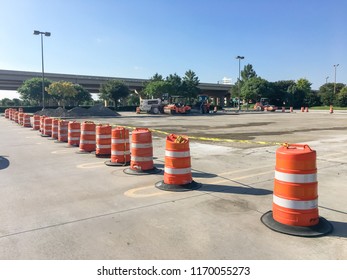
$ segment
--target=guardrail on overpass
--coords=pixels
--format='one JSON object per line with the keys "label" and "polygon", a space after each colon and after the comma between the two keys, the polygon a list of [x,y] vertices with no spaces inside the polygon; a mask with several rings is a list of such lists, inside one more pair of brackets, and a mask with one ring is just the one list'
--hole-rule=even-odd
{"label": "guardrail on overpass", "polygon": [[[49,79],[53,81],[58,81],[63,80],[72,82],[80,85],[86,88],[89,92],[94,93],[98,93],[99,91],[100,85],[104,83],[109,80],[119,80],[124,82],[130,89],[135,90],[139,90],[143,88],[145,83],[148,79],[123,78],[117,77],[90,76],[84,75],[63,74],[51,73],[45,73],[45,78]],[[42,77],[42,72],[17,71],[13,70],[0,70],[0,90],[17,90],[22,84],[25,80],[30,79],[36,77]],[[198,87],[202,90],[203,93],[213,96],[219,97],[223,97],[229,94],[229,91],[232,85],[226,84],[200,83]]]}

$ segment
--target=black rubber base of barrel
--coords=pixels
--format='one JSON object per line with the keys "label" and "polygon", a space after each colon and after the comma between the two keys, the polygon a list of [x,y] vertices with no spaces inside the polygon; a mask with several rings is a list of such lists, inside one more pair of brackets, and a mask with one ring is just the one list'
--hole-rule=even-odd
{"label": "black rubber base of barrel", "polygon": [[96,154],[96,152],[94,152],[96,157],[99,158],[109,158],[112,156],[109,154]]}
{"label": "black rubber base of barrel", "polygon": [[67,141],[63,141],[58,140],[54,141],[54,143],[67,143]]}
{"label": "black rubber base of barrel", "polygon": [[50,137],[52,136],[48,135],[41,134],[41,137]]}
{"label": "black rubber base of barrel", "polygon": [[272,211],[267,211],[261,218],[262,223],[269,228],[277,232],[290,235],[302,237],[318,237],[326,235],[333,231],[333,227],[324,217],[319,217],[319,223],[316,225],[307,227],[297,226],[291,226],[282,224],[274,220],[273,217]]}
{"label": "black rubber base of barrel", "polygon": [[162,172],[162,170],[155,167],[153,169],[147,170],[134,170],[130,168],[127,168],[122,171],[125,173],[131,175],[148,175],[157,174]]}
{"label": "black rubber base of barrel", "polygon": [[78,154],[91,154],[96,151],[90,151],[80,150],[75,152]]}
{"label": "black rubber base of barrel", "polygon": [[201,183],[198,183],[194,181],[190,182],[192,183],[181,185],[169,184],[165,184],[164,181],[160,181],[156,183],[155,182],[155,187],[162,190],[169,191],[177,192],[181,192],[199,189],[202,185]]}
{"label": "black rubber base of barrel", "polygon": [[130,165],[130,161],[128,162],[123,163],[111,162],[111,160],[107,161],[105,161],[105,163],[107,166],[111,166],[116,167],[114,166],[119,167],[124,166],[128,166]]}
{"label": "black rubber base of barrel", "polygon": [[71,145],[69,144],[65,147],[70,148],[75,148],[80,146],[78,145]]}

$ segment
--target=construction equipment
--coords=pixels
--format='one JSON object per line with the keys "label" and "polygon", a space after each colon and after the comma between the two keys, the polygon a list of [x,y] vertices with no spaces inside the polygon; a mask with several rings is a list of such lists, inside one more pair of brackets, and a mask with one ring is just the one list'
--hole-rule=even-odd
{"label": "construction equipment", "polygon": [[254,108],[254,110],[259,111],[272,111],[272,112],[277,110],[278,108],[277,106],[271,105],[269,103],[269,99],[267,98],[262,98],[261,97],[260,102],[255,103]]}
{"label": "construction equipment", "polygon": [[155,114],[163,113],[164,111],[163,109],[166,103],[161,99],[159,98],[155,99],[140,99],[140,104],[137,110],[138,113],[145,112]]}
{"label": "construction equipment", "polygon": [[187,114],[191,112],[191,107],[187,105],[185,105],[186,98],[181,96],[171,96],[171,97],[167,99],[171,102],[165,106],[164,107],[164,113],[169,114]]}

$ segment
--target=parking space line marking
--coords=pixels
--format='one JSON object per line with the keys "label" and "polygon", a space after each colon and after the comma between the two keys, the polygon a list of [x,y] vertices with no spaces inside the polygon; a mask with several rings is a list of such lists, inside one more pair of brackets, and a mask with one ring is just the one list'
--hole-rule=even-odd
{"label": "parking space line marking", "polygon": [[98,168],[103,167],[105,166],[104,162],[94,162],[92,163],[86,163],[77,165],[77,168],[82,168],[86,169],[93,168]]}

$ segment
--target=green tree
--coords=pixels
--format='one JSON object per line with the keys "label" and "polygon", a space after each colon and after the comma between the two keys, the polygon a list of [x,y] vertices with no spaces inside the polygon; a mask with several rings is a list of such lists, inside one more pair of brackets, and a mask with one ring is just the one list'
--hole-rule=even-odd
{"label": "green tree", "polygon": [[321,101],[325,106],[336,105],[337,105],[338,101],[337,98],[338,94],[340,91],[344,86],[345,85],[341,83],[337,83],[336,86],[336,95],[334,95],[334,83],[326,83],[319,88],[319,94]]}
{"label": "green tree", "polygon": [[152,82],[155,81],[163,81],[164,80],[162,76],[163,75],[161,75],[157,73],[156,73],[148,80]]}
{"label": "green tree", "polygon": [[14,100],[12,100],[8,98],[4,98],[0,101],[2,106],[13,106],[15,105],[13,101]]}
{"label": "green tree", "polygon": [[[24,81],[24,82],[17,90],[20,94],[21,99],[23,100],[27,100],[31,102],[36,105],[42,104],[42,79],[40,78],[34,78]],[[44,94],[45,100],[47,100],[51,97],[47,94],[46,88],[47,89],[52,82],[51,80],[45,79],[44,82],[45,91]]]}
{"label": "green tree", "polygon": [[165,93],[169,91],[170,87],[169,83],[165,81],[161,80],[156,80],[148,82],[143,90],[144,96],[142,95],[143,97],[148,99],[155,98],[161,98],[163,93]]}
{"label": "green tree", "polygon": [[278,106],[282,105],[284,101],[286,105],[292,106],[293,104],[293,95],[289,92],[289,88],[294,85],[295,85],[295,81],[293,80],[282,80],[270,83],[270,88],[271,88],[270,92],[270,96],[267,97],[270,99],[270,102]]}
{"label": "green tree", "polygon": [[247,79],[244,83],[241,89],[241,99],[248,100],[246,101],[253,100],[258,100],[262,97],[266,97],[269,89],[269,82],[259,77],[254,77]]}
{"label": "green tree", "polygon": [[74,84],[74,88],[75,88],[77,93],[73,98],[75,107],[83,103],[85,104],[89,102],[93,101],[92,97],[89,91],[87,90],[82,86],[78,84]]}
{"label": "green tree", "polygon": [[182,85],[182,80],[180,76],[179,77],[176,73],[174,74],[170,74],[165,80],[168,84],[168,92],[171,96],[180,95],[180,93]]}
{"label": "green tree", "polygon": [[347,86],[344,86],[339,92],[337,98],[338,101],[338,105],[342,107],[347,107]]}
{"label": "green tree", "polygon": [[297,80],[295,84],[294,84],[289,87],[288,92],[291,94],[290,99],[293,101],[292,104],[293,107],[298,108],[304,106],[306,106],[310,105],[306,102],[308,101],[307,97],[311,92],[311,84],[307,79],[303,78],[302,78],[298,80]]}
{"label": "green tree", "polygon": [[244,66],[244,68],[241,72],[241,77],[244,82],[248,80],[249,79],[257,77],[257,75],[254,69],[253,68],[252,64],[248,64]]}
{"label": "green tree", "polygon": [[188,98],[190,104],[192,103],[192,99],[197,98],[198,94],[201,92],[198,86],[200,82],[194,71],[190,70],[189,70],[185,72],[185,76],[183,78],[181,87],[182,93],[184,96]]}
{"label": "green tree", "polygon": [[105,83],[101,85],[99,97],[104,100],[108,101],[112,100],[114,103],[117,110],[118,104],[120,99],[127,97],[130,93],[129,87],[125,85],[122,81],[114,80],[110,80]]}
{"label": "green tree", "polygon": [[77,94],[78,93],[73,83],[65,81],[57,81],[59,82],[54,82],[49,86],[47,90],[50,95],[57,101],[59,106],[63,106],[64,109],[67,102],[71,102]]}

